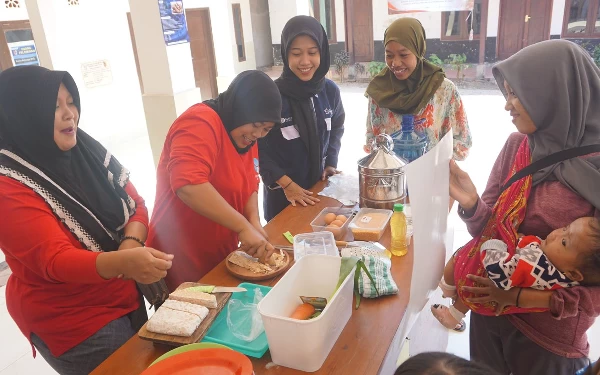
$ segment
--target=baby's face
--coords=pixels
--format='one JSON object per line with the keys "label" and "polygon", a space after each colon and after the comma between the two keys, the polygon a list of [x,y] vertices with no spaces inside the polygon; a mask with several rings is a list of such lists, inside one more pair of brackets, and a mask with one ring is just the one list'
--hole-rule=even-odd
{"label": "baby's face", "polygon": [[580,255],[588,251],[592,247],[591,226],[590,221],[594,219],[588,217],[584,217],[574,221],[566,227],[557,229],[550,233],[546,239],[542,241],[541,248],[550,261],[562,272],[575,281],[581,281],[581,274],[577,271],[580,266]]}

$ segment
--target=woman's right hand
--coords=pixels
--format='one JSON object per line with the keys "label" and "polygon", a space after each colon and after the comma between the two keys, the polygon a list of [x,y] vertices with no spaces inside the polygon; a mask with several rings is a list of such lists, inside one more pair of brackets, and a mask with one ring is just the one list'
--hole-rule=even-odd
{"label": "woman's right hand", "polygon": [[305,207],[308,205],[313,205],[321,200],[313,196],[313,192],[304,189],[294,182],[291,182],[287,187],[283,189],[285,195],[288,201],[295,207],[297,203]]}
{"label": "woman's right hand", "polygon": [[167,254],[155,249],[147,247],[136,247],[138,248],[124,249],[117,252],[120,256],[120,273],[124,279],[131,279],[143,284],[150,284],[158,281],[167,275],[167,270],[171,269],[173,256],[172,254]]}
{"label": "woman's right hand", "polygon": [[463,209],[468,210],[472,209],[477,203],[479,199],[476,188],[468,174],[460,169],[455,161],[451,159],[450,164],[450,182],[449,187],[450,196],[457,201]]}
{"label": "woman's right hand", "polygon": [[275,250],[275,249],[261,233],[252,225],[248,224],[243,230],[238,233],[238,237],[241,244],[240,249],[249,255],[259,259],[260,262],[265,263],[271,256]]}

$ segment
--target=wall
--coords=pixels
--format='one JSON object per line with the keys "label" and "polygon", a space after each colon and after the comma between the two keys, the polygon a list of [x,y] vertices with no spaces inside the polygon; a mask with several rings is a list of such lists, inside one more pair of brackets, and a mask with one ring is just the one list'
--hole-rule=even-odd
{"label": "wall", "polygon": [[373,0],[373,34],[374,40],[382,41],[384,37],[384,32],[391,23],[397,19],[403,17],[412,17],[418,19],[423,25],[426,31],[427,37],[429,39],[440,38],[441,34],[441,12],[422,12],[388,15],[387,1],[379,0]]}
{"label": "wall", "polygon": [[252,27],[252,33],[254,44],[254,49],[257,67],[264,67],[273,65],[273,53],[269,14],[268,0],[250,0],[251,21]]}
{"label": "wall", "polygon": [[[230,39],[230,46],[232,59],[234,68],[233,75],[230,76],[231,80],[238,74],[243,71],[256,69],[256,61],[252,29],[252,21],[249,0],[228,0],[228,6],[227,6],[229,26],[231,38]],[[237,51],[237,46],[235,38],[232,4],[240,4],[243,34],[246,58],[245,61],[239,62]]]}
{"label": "wall", "polygon": [[500,0],[489,0],[488,11],[488,21],[487,34],[488,38],[491,37],[497,37],[498,33],[499,22],[500,8]]}
{"label": "wall", "polygon": [[565,0],[554,0],[553,3],[551,22],[550,35],[562,35],[563,24],[565,9]]}
{"label": "wall", "polygon": [[345,15],[344,0],[335,0],[335,11],[336,33],[336,42],[345,42]]}
{"label": "wall", "polygon": [[6,8],[4,2],[0,3],[0,22],[9,21],[25,20],[29,19],[27,11],[24,0],[21,0],[21,8]]}
{"label": "wall", "polygon": [[[309,11],[308,0],[269,0],[270,20],[274,65],[281,65],[281,34],[284,27],[289,19],[297,15],[309,15]],[[344,0],[334,0],[335,14],[335,19],[336,41],[329,46],[332,58],[338,52],[346,50],[345,41],[345,17]]]}
{"label": "wall", "polygon": [[[125,138],[146,133],[145,120],[136,68],[133,53],[126,13],[128,9],[126,0],[104,0],[84,1],[76,6],[69,6],[66,1],[52,0],[28,0],[27,4],[30,11],[32,28],[42,64],[47,67],[70,72],[77,83],[81,97],[82,105],[81,128],[101,142],[117,136]],[[111,66],[113,82],[110,84],[93,88],[85,88],[81,71],[81,63],[107,59]],[[32,10],[37,8],[37,4],[41,4],[41,21]]]}

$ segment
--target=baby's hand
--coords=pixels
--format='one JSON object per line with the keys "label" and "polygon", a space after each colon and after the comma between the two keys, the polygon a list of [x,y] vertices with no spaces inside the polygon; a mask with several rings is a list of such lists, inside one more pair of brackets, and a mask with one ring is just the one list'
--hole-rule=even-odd
{"label": "baby's hand", "polygon": [[525,235],[521,233],[518,233],[517,236],[518,239],[520,239],[524,237]]}

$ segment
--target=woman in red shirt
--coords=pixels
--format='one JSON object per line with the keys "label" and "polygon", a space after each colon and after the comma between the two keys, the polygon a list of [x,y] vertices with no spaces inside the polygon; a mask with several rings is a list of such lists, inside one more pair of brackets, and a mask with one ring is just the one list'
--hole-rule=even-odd
{"label": "woman in red shirt", "polygon": [[76,84],[70,74],[35,66],[23,66],[9,69],[0,74],[0,215],[0,246],[12,271],[6,287],[6,299],[8,311],[22,332],[55,370],[61,374],[88,374],[133,335],[147,318],[144,305],[133,280],[143,283],[156,282],[166,275],[173,256],[143,246],[147,231],[147,212],[143,200],[129,181],[128,172],[105,148],[79,128],[80,100]]}
{"label": "woman in red shirt", "polygon": [[173,266],[165,280],[170,290],[177,288],[182,282],[197,281],[239,247],[250,254],[264,259],[274,251],[259,220],[257,191],[259,186],[257,139],[264,137],[281,119],[281,98],[276,85],[267,75],[259,71],[246,71],[236,77],[227,90],[214,99],[192,106],[173,123],[167,135],[157,171],[157,193],[148,239],[149,244],[175,255]]}

